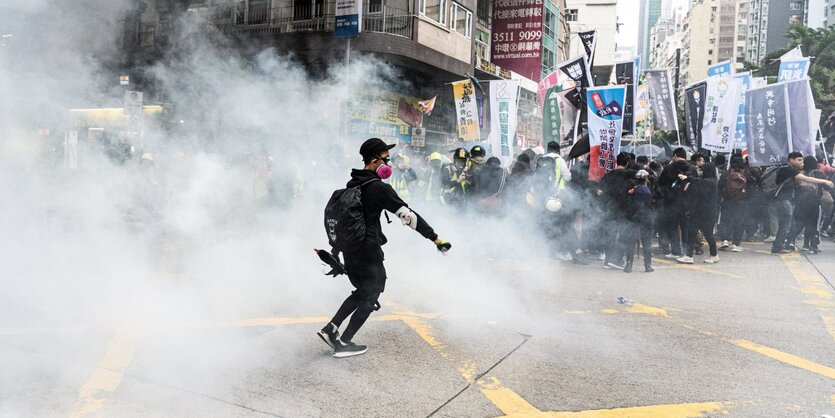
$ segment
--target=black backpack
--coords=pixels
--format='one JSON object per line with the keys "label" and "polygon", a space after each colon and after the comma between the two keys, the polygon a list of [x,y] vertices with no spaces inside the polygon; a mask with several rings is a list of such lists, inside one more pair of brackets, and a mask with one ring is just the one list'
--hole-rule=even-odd
{"label": "black backpack", "polygon": [[336,250],[343,252],[349,252],[357,248],[365,238],[366,230],[362,200],[362,187],[374,181],[380,181],[375,178],[353,187],[337,190],[333,193],[325,208],[324,215],[324,225],[328,238],[329,244]]}

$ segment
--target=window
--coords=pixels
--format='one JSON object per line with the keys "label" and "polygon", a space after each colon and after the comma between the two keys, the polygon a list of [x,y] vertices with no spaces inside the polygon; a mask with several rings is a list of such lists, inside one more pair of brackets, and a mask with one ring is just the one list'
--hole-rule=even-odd
{"label": "window", "polygon": [[569,22],[574,22],[578,21],[578,9],[566,9],[566,21]]}
{"label": "window", "polygon": [[789,23],[792,24],[799,24],[800,22],[799,16],[797,15],[791,15]]}
{"label": "window", "polygon": [[458,3],[452,2],[450,27],[452,30],[461,34],[470,39],[472,35],[472,13]]}
{"label": "window", "polygon": [[790,1],[789,4],[789,10],[800,10],[801,6],[801,1]]}
{"label": "window", "polygon": [[382,0],[369,0],[368,3],[368,13],[371,14],[381,13],[382,12],[383,2]]}
{"label": "window", "polygon": [[554,71],[555,61],[555,53],[546,47],[542,47],[542,71],[543,75],[549,74]]}
{"label": "window", "polygon": [[543,32],[545,36],[547,36],[553,39],[556,38],[555,29],[557,20],[555,14],[550,10],[546,8],[545,11]]}
{"label": "window", "polygon": [[420,14],[425,16],[442,24],[445,24],[446,20],[446,0],[420,0]]}
{"label": "window", "polygon": [[477,59],[483,59],[489,62],[489,34],[486,32],[476,28],[476,55]]}

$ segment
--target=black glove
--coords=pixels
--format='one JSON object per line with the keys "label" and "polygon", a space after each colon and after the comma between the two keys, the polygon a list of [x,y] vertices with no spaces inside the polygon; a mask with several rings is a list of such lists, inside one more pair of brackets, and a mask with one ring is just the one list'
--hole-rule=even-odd
{"label": "black glove", "polygon": [[341,274],[348,274],[336,254],[332,255],[332,254],[324,250],[314,249],[318,256],[321,261],[331,267],[331,271],[324,274],[331,275],[335,277]]}

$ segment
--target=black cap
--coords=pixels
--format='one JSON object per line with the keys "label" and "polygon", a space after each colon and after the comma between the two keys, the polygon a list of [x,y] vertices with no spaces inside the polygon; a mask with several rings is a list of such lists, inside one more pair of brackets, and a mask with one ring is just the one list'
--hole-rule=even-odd
{"label": "black cap", "polygon": [[378,138],[370,138],[363,143],[360,148],[359,152],[365,162],[383,151],[393,149],[397,144],[388,145],[382,140]]}

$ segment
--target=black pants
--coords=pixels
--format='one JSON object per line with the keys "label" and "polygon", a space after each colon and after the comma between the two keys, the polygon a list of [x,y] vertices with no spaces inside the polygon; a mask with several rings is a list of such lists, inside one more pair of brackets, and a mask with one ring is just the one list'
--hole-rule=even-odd
{"label": "black pants", "polygon": [[722,231],[722,239],[732,241],[732,244],[739,246],[741,243],[745,226],[747,210],[747,206],[743,200],[724,200],[723,205],[722,218],[720,228]]}
{"label": "black pants", "polygon": [[697,236],[697,231],[701,231],[706,241],[708,242],[710,255],[714,256],[718,255],[716,241],[714,235],[714,229],[718,216],[718,211],[714,210],[697,210],[693,216],[688,222],[688,231],[686,235],[686,255],[691,258],[695,251]]}
{"label": "black pants", "polygon": [[788,244],[794,244],[798,235],[803,231],[804,233],[804,246],[814,250],[817,249],[820,242],[819,235],[820,206],[806,206],[798,205],[794,213],[794,221],[788,239]]}
{"label": "black pants", "polygon": [[650,267],[652,258],[652,242],[653,234],[651,222],[630,222],[626,225],[625,236],[626,260],[629,265],[633,263],[635,251],[639,241],[643,251],[644,263],[645,267]]}
{"label": "black pants", "polygon": [[610,263],[621,264],[624,258],[626,239],[630,222],[626,219],[620,216],[612,216],[607,224],[606,233],[604,237],[606,245],[605,256],[605,262]]}
{"label": "black pants", "polygon": [[688,241],[687,237],[688,227],[688,218],[682,209],[681,210],[675,202],[671,202],[663,207],[661,217],[662,217],[659,234],[664,236],[669,244],[671,254],[678,255],[683,254],[682,249],[682,242],[686,247]]}
{"label": "black pants", "polygon": [[338,329],[349,315],[351,316],[350,322],[339,338],[344,342],[349,342],[366,321],[372,312],[379,309],[378,298],[385,288],[386,272],[382,260],[370,260],[361,256],[345,254],[345,266],[350,282],[356,289],[345,300],[331,321]]}

